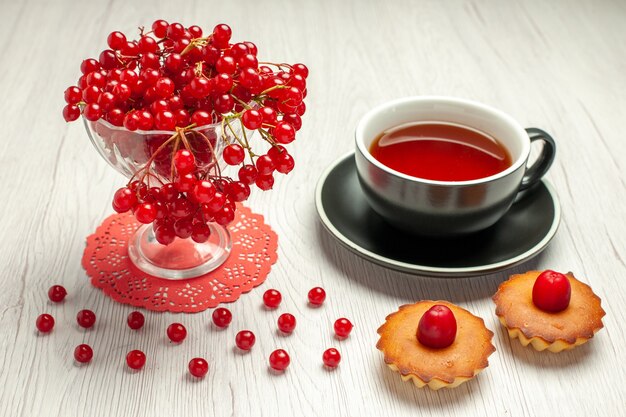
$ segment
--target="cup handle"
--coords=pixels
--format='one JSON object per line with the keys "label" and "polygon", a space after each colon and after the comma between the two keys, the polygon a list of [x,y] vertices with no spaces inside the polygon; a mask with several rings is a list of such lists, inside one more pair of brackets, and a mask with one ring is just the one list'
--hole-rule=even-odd
{"label": "cup handle", "polygon": [[544,145],[540,154],[535,162],[529,167],[527,167],[525,174],[520,185],[519,191],[525,190],[531,187],[541,180],[551,166],[555,158],[556,152],[556,145],[554,139],[546,132],[537,128],[529,128],[525,129],[529,136],[532,145],[533,142],[540,140],[544,142]]}

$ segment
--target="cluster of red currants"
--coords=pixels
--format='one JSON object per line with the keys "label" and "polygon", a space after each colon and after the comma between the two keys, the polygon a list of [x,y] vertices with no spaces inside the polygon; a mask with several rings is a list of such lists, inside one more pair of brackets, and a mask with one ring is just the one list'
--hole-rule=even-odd
{"label": "cluster of red currants", "polygon": [[[293,141],[302,124],[301,116],[305,113],[307,67],[302,64],[275,64],[257,61],[257,46],[251,42],[231,43],[231,28],[219,23],[207,37],[199,26],[185,26],[157,19],[147,33],[141,27],[139,40],[130,40],[121,32],[111,32],[107,40],[110,49],[103,50],[98,59],[85,59],[80,66],[82,74],[77,84],[66,89],[63,116],[67,122],[75,120],[81,115],[93,124],[102,119],[110,124],[131,131],[168,131],[172,135],[141,147],[150,153],[145,164],[124,188],[117,191],[112,206],[119,212],[132,210],[139,222],[148,223],[156,222],[157,238],[161,244],[169,244],[176,238],[192,238],[198,242],[207,241],[209,232],[207,223],[214,221],[224,226],[233,220],[237,202],[247,200],[253,184],[261,190],[272,189],[275,172],[288,174],[294,167],[294,159],[283,146]],[[267,145],[263,153],[256,153],[247,132],[253,131]],[[222,160],[227,164],[240,167],[235,178],[223,175],[217,162]],[[221,138],[205,136],[200,128],[214,124],[221,125]],[[227,142],[220,156],[215,153],[217,139]]]}

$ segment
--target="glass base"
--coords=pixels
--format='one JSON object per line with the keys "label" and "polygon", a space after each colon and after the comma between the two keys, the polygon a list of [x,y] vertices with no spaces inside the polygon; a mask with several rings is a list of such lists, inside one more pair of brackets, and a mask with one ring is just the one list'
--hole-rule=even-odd
{"label": "glass base", "polygon": [[232,243],[230,235],[227,229],[215,223],[209,223],[211,233],[209,239],[203,243],[197,243],[190,239],[183,239],[177,238],[169,245],[162,245],[155,238],[152,225],[143,225],[138,229],[128,245],[128,254],[134,265],[141,270],[151,275],[167,279],[186,279],[201,276],[217,268],[224,263],[230,254]]}

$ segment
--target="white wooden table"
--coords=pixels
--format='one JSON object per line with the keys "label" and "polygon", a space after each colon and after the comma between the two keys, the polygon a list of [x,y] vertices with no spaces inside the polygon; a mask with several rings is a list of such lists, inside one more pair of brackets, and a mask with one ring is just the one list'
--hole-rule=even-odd
{"label": "white wooden table", "polygon": [[[572,1],[286,1],[138,1],[0,0],[0,92],[0,124],[4,132],[0,147],[0,181],[3,190],[0,205],[0,416],[292,416],[296,415],[407,416],[549,416],[624,415],[625,393],[626,206],[624,173],[626,101],[626,3],[620,0]],[[110,30],[130,31],[139,24],[149,25],[156,17],[208,27],[223,21],[233,26],[235,39],[255,41],[266,59],[306,63],[311,71],[305,123],[294,149],[297,170],[277,183],[275,191],[255,194],[250,201],[280,235],[279,259],[266,283],[230,306],[235,318],[229,329],[220,332],[210,329],[210,312],[193,315],[146,313],[148,323],[139,336],[124,327],[125,317],[133,308],[115,303],[89,284],[80,262],[85,238],[110,212],[110,196],[124,181],[94,152],[80,123],[68,125],[61,119],[62,91],[77,79],[79,61],[100,51]],[[423,94],[444,94],[474,99],[503,109],[528,126],[538,126],[552,133],[558,142],[558,158],[548,176],[560,196],[564,215],[558,235],[542,256],[510,271],[472,279],[446,280],[411,276],[378,267],[341,248],[320,226],[313,203],[317,177],[327,165],[353,147],[352,132],[359,117],[372,106],[392,98]],[[490,358],[490,367],[475,380],[454,390],[426,391],[404,383],[384,366],[376,348],[376,327],[399,305],[421,299],[448,299],[483,317],[495,334],[496,353]],[[534,268],[573,271],[602,297],[606,327],[587,345],[563,354],[538,353],[509,339],[496,320],[491,296],[508,274]],[[243,356],[233,352],[233,337],[239,328],[254,329],[259,340],[251,353]],[[293,363],[283,376],[268,372],[267,357],[278,346],[290,351]],[[183,321],[191,334],[184,344],[172,348],[165,339],[164,328],[173,321]],[[75,313],[86,306],[98,313],[98,331],[79,332],[74,325]],[[137,346],[149,356],[145,369],[136,375],[125,370],[124,353]],[[187,377],[186,361],[199,354],[210,361],[209,376],[196,382]],[[274,334],[276,316],[287,310],[298,317],[298,328],[290,338]],[[331,324],[339,316],[349,317],[357,325],[350,339],[338,343],[332,336]],[[285,296],[281,310],[269,312],[260,309],[262,292],[273,286]],[[323,309],[308,309],[305,300],[309,287],[323,285],[330,295]],[[87,367],[74,366],[72,351],[82,341],[95,347],[94,361]],[[340,368],[330,373],[321,366],[321,352],[334,345],[344,354]],[[51,310],[58,322],[53,334],[42,337],[35,332],[35,317]],[[55,282],[64,284],[71,294],[62,306],[50,306],[46,289]]]}

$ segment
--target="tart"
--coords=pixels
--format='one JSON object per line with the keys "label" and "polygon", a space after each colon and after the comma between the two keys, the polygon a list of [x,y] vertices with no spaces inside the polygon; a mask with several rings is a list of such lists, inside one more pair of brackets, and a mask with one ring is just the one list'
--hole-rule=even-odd
{"label": "tart", "polygon": [[547,311],[540,308],[533,301],[533,289],[538,277],[544,272],[540,271],[530,271],[523,274],[514,275],[500,285],[493,299],[496,305],[496,314],[501,322],[506,328],[511,339],[517,338],[523,346],[531,345],[535,350],[542,351],[547,350],[555,353],[571,349],[588,341],[598,331],[603,327],[602,318],[606,313],[601,306],[601,300],[588,285],[577,280],[571,272],[564,275],[569,282],[571,290],[569,303],[563,310],[555,312]]}
{"label": "tart", "polygon": [[[428,300],[401,306],[398,311],[386,317],[386,321],[378,330],[380,338],[376,346],[384,355],[384,362],[394,371],[399,372],[403,381],[411,381],[420,388],[427,386],[435,391],[441,388],[453,388],[472,378],[488,366],[488,357],[496,350],[491,341],[494,334],[486,328],[483,320],[460,307],[445,301],[433,301]],[[449,346],[441,348],[428,347],[419,341],[416,335],[423,316],[432,308],[440,305],[449,308],[456,319],[456,335]]]}

